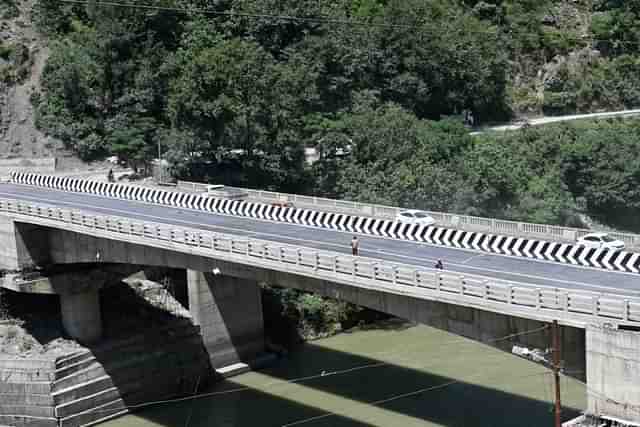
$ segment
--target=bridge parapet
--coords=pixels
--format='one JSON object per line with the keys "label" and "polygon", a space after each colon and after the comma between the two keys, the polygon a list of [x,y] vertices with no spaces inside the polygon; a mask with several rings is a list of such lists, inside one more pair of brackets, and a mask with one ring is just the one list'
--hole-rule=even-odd
{"label": "bridge parapet", "polygon": [[85,212],[8,199],[0,199],[0,213],[17,221],[66,230],[88,235],[165,249],[176,252],[207,257],[271,270],[275,270],[363,288],[470,307],[544,321],[557,319],[564,324],[583,328],[590,324],[632,325],[640,327],[640,299],[617,295],[539,286],[517,282],[505,281],[478,275],[463,275],[398,263],[392,263],[372,258],[348,256],[337,252],[316,250],[309,248],[164,224],[131,220],[126,218],[96,215]]}
{"label": "bridge parapet", "polygon": [[[438,225],[472,231],[488,232],[520,237],[532,237],[562,242],[574,242],[578,238],[593,231],[593,230],[533,223],[522,222],[433,211],[425,211],[437,221]],[[249,200],[264,203],[270,203],[291,202],[297,207],[385,219],[395,219],[396,215],[405,208],[317,197],[243,188],[236,188],[247,193]],[[630,248],[640,249],[640,235],[631,233],[609,232],[612,237],[622,240]],[[207,192],[207,184],[184,181],[177,181],[176,190],[194,192]]]}
{"label": "bridge parapet", "polygon": [[16,173],[13,177],[13,182],[70,192],[103,196],[119,199],[242,217],[308,226],[337,231],[365,234],[400,240],[410,240],[438,245],[451,246],[485,252],[587,266],[611,270],[640,273],[640,253],[599,248],[590,248],[575,244],[560,243],[555,241],[562,239],[542,240],[509,236],[509,231],[497,234],[470,231],[449,227],[404,224],[395,220],[383,219],[296,207],[285,206],[281,203],[272,204],[212,197],[208,193],[204,195],[135,185],[109,183],[63,177]]}

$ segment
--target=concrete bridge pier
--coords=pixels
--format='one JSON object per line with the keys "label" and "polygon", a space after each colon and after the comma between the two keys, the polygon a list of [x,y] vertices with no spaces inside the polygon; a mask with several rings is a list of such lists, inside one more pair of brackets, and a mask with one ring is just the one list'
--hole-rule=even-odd
{"label": "concrete bridge pier", "polygon": [[189,309],[193,317],[194,324],[199,325],[204,345],[209,355],[212,366],[217,368],[242,361],[247,362],[251,361],[264,351],[265,345],[262,306],[260,289],[257,281],[224,275],[198,271],[187,269]]}
{"label": "concrete bridge pier", "polygon": [[94,288],[89,288],[79,292],[59,294],[63,326],[68,334],[74,339],[84,344],[91,344],[100,340],[102,336],[102,323],[99,294],[99,290]]}
{"label": "concrete bridge pier", "polygon": [[587,414],[598,419],[603,419],[611,421],[620,421],[620,425],[640,425],[640,332],[590,326],[586,330],[586,344],[588,403]]}

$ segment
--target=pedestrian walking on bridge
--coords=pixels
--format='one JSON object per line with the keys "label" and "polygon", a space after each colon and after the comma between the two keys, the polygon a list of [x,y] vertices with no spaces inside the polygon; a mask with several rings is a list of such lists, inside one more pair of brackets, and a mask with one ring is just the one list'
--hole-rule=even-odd
{"label": "pedestrian walking on bridge", "polygon": [[351,243],[352,255],[354,256],[358,256],[359,250],[359,241],[357,237],[358,236],[353,236]]}

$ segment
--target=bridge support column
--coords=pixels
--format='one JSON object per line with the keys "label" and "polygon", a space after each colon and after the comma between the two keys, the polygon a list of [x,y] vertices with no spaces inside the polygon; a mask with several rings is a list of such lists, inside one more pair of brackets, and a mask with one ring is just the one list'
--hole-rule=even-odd
{"label": "bridge support column", "polygon": [[192,270],[187,270],[189,302],[189,308],[195,324],[200,326],[204,345],[209,354],[212,366],[217,368],[241,361],[250,361],[264,351],[264,327],[260,289],[256,281]]}
{"label": "bridge support column", "polygon": [[640,424],[640,332],[628,331],[590,326],[586,331],[587,386],[589,386],[587,414],[596,417],[608,417],[627,421],[632,425]]}
{"label": "bridge support column", "polygon": [[69,293],[59,293],[63,325],[67,333],[74,339],[84,344],[90,344],[99,341],[102,336],[102,322],[98,289],[85,289],[81,292]]}

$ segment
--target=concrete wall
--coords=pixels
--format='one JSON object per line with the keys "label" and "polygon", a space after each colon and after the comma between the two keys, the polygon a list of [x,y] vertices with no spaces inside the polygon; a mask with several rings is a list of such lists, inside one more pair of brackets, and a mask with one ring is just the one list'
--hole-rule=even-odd
{"label": "concrete wall", "polygon": [[[208,273],[215,268],[220,270],[221,275],[253,280],[304,290],[346,301],[398,316],[405,319],[432,326],[474,339],[484,341],[534,329],[543,326],[542,322],[525,319],[437,302],[331,282],[280,271],[270,270],[162,249],[93,237],[62,230],[50,229],[51,261],[57,263],[95,262],[95,253],[100,253],[104,262],[112,262],[162,266],[176,268],[185,268]],[[566,369],[582,380],[585,376],[585,351],[584,330],[562,326],[562,346]],[[538,333],[516,337],[512,341],[499,344],[500,349],[510,350],[513,344],[539,348],[550,347],[549,331],[542,331]]]}
{"label": "concrete wall", "polygon": [[128,407],[139,403],[176,397],[192,395],[198,385],[200,390],[206,385],[213,374],[197,327],[184,319],[172,321],[164,326],[140,332],[123,339],[103,342],[102,345],[49,360],[21,359],[0,356],[0,426],[7,425],[19,427],[76,427],[128,412]]}
{"label": "concrete wall", "polygon": [[589,327],[586,332],[587,383],[589,388],[588,412],[593,415],[599,416],[603,415],[629,421],[640,424],[640,332],[605,329],[594,327]]}
{"label": "concrete wall", "polygon": [[23,425],[33,427],[57,427],[57,422],[54,411],[54,402],[51,394],[52,388],[52,383],[55,378],[55,360],[22,360],[7,356],[0,356],[0,425]]}
{"label": "concrete wall", "polygon": [[217,368],[241,361],[250,361],[264,351],[264,332],[262,308],[260,290],[257,282],[250,280],[201,272],[189,269],[187,275],[188,280],[189,308],[195,324],[200,326],[203,341],[209,355],[212,366]]}
{"label": "concrete wall", "polygon": [[35,225],[15,222],[11,219],[4,216],[0,216],[0,269],[15,270],[32,267],[38,264],[47,263],[49,251],[47,234],[44,228]]}
{"label": "concrete wall", "polygon": [[55,172],[56,160],[55,158],[16,158],[14,159],[0,159],[0,177],[9,176],[13,171],[49,174]]}

